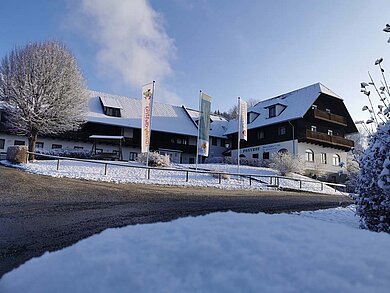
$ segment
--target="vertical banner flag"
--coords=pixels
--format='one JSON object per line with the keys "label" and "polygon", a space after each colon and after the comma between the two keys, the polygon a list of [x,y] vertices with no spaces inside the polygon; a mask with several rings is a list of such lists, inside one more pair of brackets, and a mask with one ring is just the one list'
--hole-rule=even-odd
{"label": "vertical banner flag", "polygon": [[209,152],[209,139],[210,121],[211,101],[211,97],[207,95],[202,92],[201,94],[200,109],[200,118],[198,124],[199,129],[198,148],[198,155],[205,156],[207,157]]}
{"label": "vertical banner flag", "polygon": [[142,153],[147,152],[149,151],[150,141],[150,137],[151,127],[150,129],[151,121],[151,117],[153,102],[153,83],[145,84],[142,88],[142,99],[141,106],[142,110],[141,141],[141,151]]}
{"label": "vertical banner flag", "polygon": [[247,102],[244,101],[240,99],[239,102],[240,119],[239,124],[240,122],[240,126],[239,128],[241,131],[240,135],[240,139],[247,141]]}

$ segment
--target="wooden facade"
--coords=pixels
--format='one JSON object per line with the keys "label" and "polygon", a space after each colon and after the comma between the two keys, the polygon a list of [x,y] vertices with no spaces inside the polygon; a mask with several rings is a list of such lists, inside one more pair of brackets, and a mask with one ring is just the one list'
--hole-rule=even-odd
{"label": "wooden facade", "polygon": [[[248,141],[241,141],[240,147],[244,148],[283,142],[297,139],[300,142],[306,142],[345,151],[349,151],[354,145],[353,141],[345,138],[346,135],[357,131],[356,127],[349,114],[342,100],[325,94],[321,94],[302,118],[296,119],[289,121],[285,121],[261,127],[250,129],[250,124],[248,124]],[[237,149],[237,132],[228,136],[232,143],[232,149]]]}

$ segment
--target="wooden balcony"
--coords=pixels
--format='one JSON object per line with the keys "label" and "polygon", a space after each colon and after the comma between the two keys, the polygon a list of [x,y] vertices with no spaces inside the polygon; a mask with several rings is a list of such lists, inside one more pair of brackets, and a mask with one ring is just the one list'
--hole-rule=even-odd
{"label": "wooden balcony", "polygon": [[319,142],[317,143],[328,145],[326,146],[340,147],[344,149],[349,149],[353,147],[354,147],[354,142],[351,140],[346,139],[342,137],[337,136],[329,135],[328,134],[314,131],[306,130],[305,134],[304,132],[304,137],[301,136],[301,138],[310,142]]}
{"label": "wooden balcony", "polygon": [[346,117],[326,112],[318,109],[314,109],[314,118],[330,122],[345,126],[347,126],[347,121]]}

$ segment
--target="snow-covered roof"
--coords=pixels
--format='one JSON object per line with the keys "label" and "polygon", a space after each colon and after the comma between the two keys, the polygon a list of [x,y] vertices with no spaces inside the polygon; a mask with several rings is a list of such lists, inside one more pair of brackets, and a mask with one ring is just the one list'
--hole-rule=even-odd
{"label": "snow-covered roof", "polygon": [[[306,87],[262,101],[253,106],[248,109],[248,112],[254,112],[260,114],[252,123],[248,124],[248,129],[252,129],[285,121],[302,118],[310,108],[311,106],[322,93],[342,100],[338,95],[320,83],[316,83]],[[225,133],[225,135],[237,132],[237,120],[231,120]],[[280,114],[274,117],[269,118],[269,107],[273,106],[280,105]]]}
{"label": "snow-covered roof", "polygon": [[115,136],[99,135],[90,135],[89,138],[92,139],[100,139],[117,140],[124,139],[124,136]]}
{"label": "snow-covered roof", "polygon": [[116,97],[110,96],[100,96],[100,99],[104,107],[108,107],[112,108],[123,109],[122,105],[120,103]]}
{"label": "snow-covered roof", "polygon": [[[89,91],[89,110],[87,116],[87,121],[91,122],[118,126],[122,127],[141,128],[141,100],[127,97],[108,94],[94,91]],[[197,128],[191,120],[183,107],[154,102],[152,122],[152,130],[186,135],[197,136]],[[116,100],[121,106],[121,117],[114,117],[105,115],[100,101],[102,98],[106,101]]]}
{"label": "snow-covered roof", "polygon": [[[227,129],[228,125],[228,121],[224,118],[218,115],[212,114],[210,114],[210,118],[211,122],[210,125],[211,129],[210,132],[210,136],[222,138],[226,138],[225,133]],[[199,118],[199,111],[193,109],[185,108],[188,114],[193,120],[194,122],[198,120]]]}

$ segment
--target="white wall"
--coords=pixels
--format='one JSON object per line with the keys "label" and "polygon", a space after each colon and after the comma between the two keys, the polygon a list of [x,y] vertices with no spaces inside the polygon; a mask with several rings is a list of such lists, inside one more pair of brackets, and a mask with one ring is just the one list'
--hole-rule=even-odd
{"label": "white wall", "polygon": [[[44,146],[43,149],[47,150],[51,150],[53,144],[57,144],[62,145],[62,149],[69,149],[71,150],[75,148],[75,146],[79,147],[83,147],[83,149],[88,151],[92,150],[93,144],[88,142],[80,142],[49,138],[38,137],[37,142],[43,142]],[[3,153],[3,156],[7,151],[7,147],[14,146],[15,140],[24,141],[26,146],[28,143],[28,139],[24,136],[11,135],[0,133],[0,139],[5,139],[5,144],[3,149],[0,149],[0,154]],[[115,150],[118,151],[120,146],[116,143],[110,144],[103,144],[99,143],[96,145],[97,149],[102,149],[102,151],[107,153],[111,153]],[[138,154],[141,152],[140,148],[126,147],[122,147],[123,160],[130,160],[130,153],[133,152]],[[195,155],[181,153],[181,161],[184,163],[189,163],[190,157],[195,159]]]}
{"label": "white wall", "polygon": [[[340,166],[333,166],[333,155],[336,154],[340,156],[340,162],[346,163],[347,156],[347,152],[341,150],[328,147],[323,147],[318,145],[306,143],[298,143],[297,140],[294,140],[294,147],[293,146],[293,141],[289,141],[258,146],[240,149],[240,154],[244,154],[246,158],[252,158],[254,154],[258,154],[258,158],[261,159],[263,158],[263,152],[270,152],[270,158],[272,158],[272,154],[277,152],[282,149],[287,149],[289,153],[293,154],[293,148],[295,149],[295,153],[301,156],[305,161],[305,153],[306,149],[311,149],[314,153],[314,162],[305,162],[305,168],[308,173],[319,170],[323,172],[330,173],[337,173],[341,170]],[[321,153],[326,153],[327,160],[326,164],[321,163]],[[237,150],[232,150],[232,157],[237,157]]]}
{"label": "white wall", "polygon": [[[311,149],[314,153],[314,162],[305,162],[306,170],[314,170],[318,168],[323,171],[329,173],[337,173],[342,169],[338,166],[333,166],[333,160],[332,158],[334,154],[340,155],[340,162],[346,163],[347,156],[347,152],[337,149],[306,143],[298,143],[298,153],[305,158],[305,153],[306,149]],[[321,163],[321,153],[326,153],[327,160],[326,164]]]}
{"label": "white wall", "polygon": [[[297,141],[295,140],[290,140],[292,141],[288,141],[270,144],[262,145],[240,149],[240,154],[244,154],[246,158],[252,158],[254,154],[258,154],[258,158],[261,159],[263,158],[263,154],[264,152],[268,152],[270,153],[270,157],[271,159],[273,153],[276,153],[282,149],[287,149],[288,152],[292,154],[294,149],[293,144],[295,145],[295,152],[297,152]],[[232,150],[232,157],[237,157],[237,150]]]}

